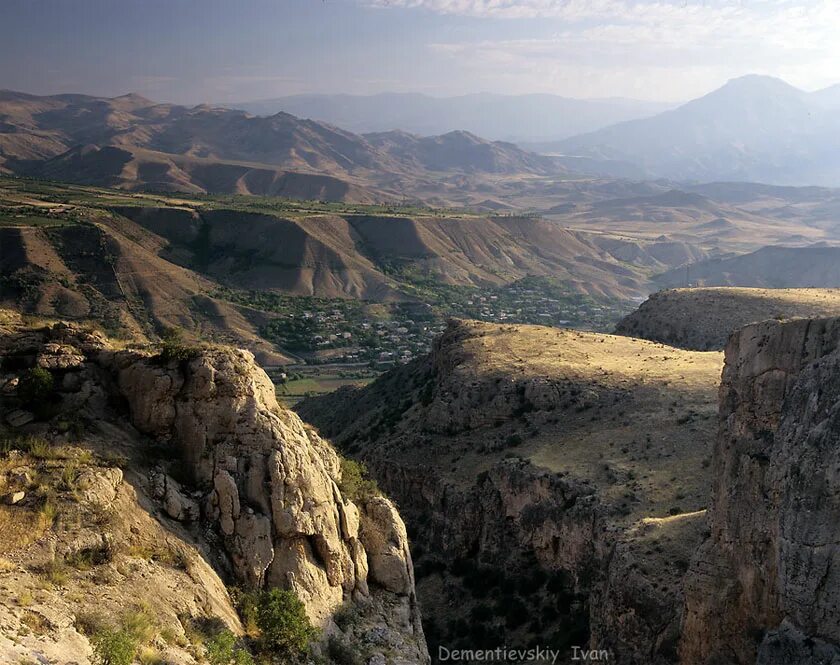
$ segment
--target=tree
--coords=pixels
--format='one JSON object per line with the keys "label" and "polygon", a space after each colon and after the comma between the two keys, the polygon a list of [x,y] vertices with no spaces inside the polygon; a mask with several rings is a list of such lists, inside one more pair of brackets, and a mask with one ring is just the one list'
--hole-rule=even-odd
{"label": "tree", "polygon": [[292,591],[276,589],[260,592],[256,605],[256,620],[264,647],[288,658],[294,658],[306,652],[312,642],[318,635],[318,631],[310,623],[303,604]]}

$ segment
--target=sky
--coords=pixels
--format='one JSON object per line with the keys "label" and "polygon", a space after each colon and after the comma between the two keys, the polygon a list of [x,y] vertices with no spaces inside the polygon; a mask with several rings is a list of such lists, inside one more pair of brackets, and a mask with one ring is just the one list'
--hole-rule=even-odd
{"label": "sky", "polygon": [[623,97],[674,102],[699,96],[738,76],[755,73],[777,76],[808,91],[840,83],[840,1],[785,0],[0,0],[0,87],[43,95],[73,92],[107,96],[136,92],[155,100],[187,104],[247,101],[301,93],[338,93],[419,92],[440,97],[483,91],[512,94],[539,92],[580,98]]}

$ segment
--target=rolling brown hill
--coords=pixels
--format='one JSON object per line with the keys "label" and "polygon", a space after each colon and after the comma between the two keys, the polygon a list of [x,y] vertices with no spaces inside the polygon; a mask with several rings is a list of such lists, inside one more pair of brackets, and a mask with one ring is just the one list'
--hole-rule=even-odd
{"label": "rolling brown hill", "polygon": [[365,134],[363,138],[398,161],[413,164],[422,169],[433,171],[460,170],[466,172],[511,173],[562,173],[551,159],[520,149],[515,144],[498,141],[487,141],[467,131],[453,131],[439,136],[421,137],[401,131],[386,132]]}
{"label": "rolling brown hill", "polygon": [[333,176],[288,171],[264,165],[169,154],[142,149],[88,144],[78,146],[28,169],[27,174],[51,180],[79,183],[93,183],[103,186],[132,190],[148,190],[168,192],[239,194],[360,203],[365,204],[390,198],[386,194]]}
{"label": "rolling brown hill", "polygon": [[[679,243],[694,248],[686,254],[687,260],[693,253],[706,252],[709,257],[748,253],[770,244],[802,246],[819,242],[838,243],[840,235],[837,223],[825,221],[817,202],[811,201],[804,205],[786,206],[775,200],[764,198],[762,186],[745,185],[742,189],[753,192],[750,203],[731,200],[725,195],[718,200],[704,194],[671,189],[664,192],[630,197],[602,196],[594,200],[586,200],[547,214],[568,226],[621,237],[636,242],[662,242]],[[835,195],[832,190],[822,190],[821,203],[827,206]]]}
{"label": "rolling brown hill", "polygon": [[735,256],[710,259],[689,265],[686,269],[676,269],[654,276],[654,282],[664,288],[692,285],[699,286],[730,286],[772,288],[799,288],[810,287],[831,288],[840,287],[840,247],[820,245],[798,247],[780,246],[767,246],[752,252]]}
{"label": "rolling brown hill", "polygon": [[234,192],[360,202],[402,197],[406,189],[398,184],[406,180],[415,184],[430,181],[436,173],[524,174],[541,175],[562,173],[551,159],[521,150],[513,144],[487,141],[466,132],[454,132],[436,137],[421,137],[395,132],[364,137],[321,122],[301,119],[283,112],[267,117],[251,116],[245,112],[202,105],[191,108],[155,103],[134,94],[110,99],[71,94],[42,97],[0,90],[0,172],[32,175],[60,180],[123,188],[197,192]]}

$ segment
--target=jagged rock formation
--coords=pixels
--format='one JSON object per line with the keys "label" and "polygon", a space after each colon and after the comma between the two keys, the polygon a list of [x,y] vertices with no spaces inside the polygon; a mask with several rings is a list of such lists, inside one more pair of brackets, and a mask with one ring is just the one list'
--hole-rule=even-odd
{"label": "jagged rock formation", "polygon": [[840,314],[840,290],[811,288],[795,289],[772,289],[725,287],[665,289],[653,294],[633,312],[622,319],[616,327],[616,334],[651,340],[686,349],[701,350],[722,350],[731,334],[746,325],[768,319],[813,318]]}
{"label": "jagged rock formation", "polygon": [[[177,358],[113,349],[104,337],[64,323],[37,330],[13,333],[3,338],[4,368],[40,367],[49,370],[58,387],[50,413],[37,418],[16,402],[17,372],[3,372],[5,418],[20,412],[18,432],[37,432],[52,438],[57,421],[72,418],[84,432],[85,446],[126,455],[126,482],[118,469],[83,471],[77,478],[78,493],[85,505],[112,504],[115,496],[137,493],[132,512],[160,531],[159,522],[141,508],[151,511],[174,536],[176,547],[197,548],[210,565],[203,564],[222,594],[221,608],[233,629],[242,632],[221,580],[251,588],[281,587],[294,590],[314,623],[382,663],[422,663],[428,660],[414,589],[413,567],[404,524],[392,503],[382,496],[359,497],[355,502],[341,492],[341,461],[333,448],[295,415],[278,405],[270,379],[255,363],[250,352],[225,348],[182,348]],[[339,628],[332,616],[338,611],[354,613],[355,619]]]}
{"label": "jagged rock formation", "polygon": [[[425,622],[431,645],[457,646],[459,639],[475,647],[543,641],[570,652],[573,645],[606,649],[626,663],[674,663],[682,606],[681,583],[692,551],[702,541],[702,509],[711,483],[703,461],[711,445],[720,354],[691,353],[629,338],[529,326],[505,326],[455,320],[427,357],[391,372],[366,389],[348,389],[300,403],[298,411],[351,454],[361,457],[398,504],[414,532],[419,598],[435,623]],[[508,611],[527,601],[528,619],[519,623]]]}
{"label": "jagged rock formation", "polygon": [[837,437],[839,427],[837,397],[840,386],[840,319],[821,319],[780,323],[771,321],[748,326],[732,337],[728,345],[720,395],[720,431],[715,447],[713,500],[709,512],[710,536],[693,561],[686,583],[686,602],[681,649],[682,663],[745,663],[776,664],[835,663],[840,659],[840,639],[838,518],[840,514]]}

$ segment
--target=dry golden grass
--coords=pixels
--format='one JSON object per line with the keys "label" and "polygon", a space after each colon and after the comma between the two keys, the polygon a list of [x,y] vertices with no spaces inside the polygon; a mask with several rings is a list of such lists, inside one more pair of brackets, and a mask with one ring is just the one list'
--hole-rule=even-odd
{"label": "dry golden grass", "polygon": [[52,524],[52,517],[44,512],[23,507],[0,505],[0,554],[5,555],[19,550],[31,544],[43,536]]}
{"label": "dry golden grass", "polygon": [[[10,448],[25,451],[23,456],[12,459],[0,455],[0,494],[21,490],[27,492],[23,502],[16,505],[0,504],[0,556],[19,551],[41,538],[53,526],[60,513],[66,518],[76,510],[67,511],[68,502],[73,502],[74,482],[79,469],[94,463],[96,459],[88,449],[70,445],[52,445],[46,440],[35,437],[3,440]],[[26,469],[30,480],[8,484],[8,472],[16,468]]]}
{"label": "dry golden grass", "polygon": [[616,329],[625,335],[661,341],[690,349],[723,349],[730,333],[748,324],[769,319],[816,318],[840,315],[840,289],[805,288],[789,289],[774,289],[731,287],[695,287],[663,290],[653,295],[634,312],[623,319]]}
{"label": "dry golden grass", "polygon": [[[459,343],[464,361],[454,370],[463,386],[475,382],[492,382],[496,377],[535,378],[564,381],[601,397],[584,410],[568,404],[551,411],[529,413],[521,422],[512,422],[501,428],[506,436],[509,430],[518,434],[523,443],[509,450],[486,451],[481,445],[493,431],[484,429],[457,435],[465,450],[454,465],[450,456],[439,456],[440,472],[457,483],[471,483],[475,472],[488,468],[504,456],[513,453],[551,470],[594,481],[603,500],[620,505],[628,522],[643,518],[664,518],[672,514],[695,511],[706,506],[710,483],[709,457],[716,429],[717,392],[723,361],[723,353],[688,351],[629,337],[525,325],[505,326],[468,322],[470,334]],[[435,458],[425,449],[421,450],[426,463]]]}
{"label": "dry golden grass", "polygon": [[705,392],[719,381],[723,358],[721,352],[691,352],[648,341],[621,336],[528,325],[505,326],[471,323],[478,334],[464,341],[463,346],[472,361],[464,369],[481,374],[509,374],[516,378],[524,376],[561,376],[607,387],[667,387],[674,390],[697,390]]}

